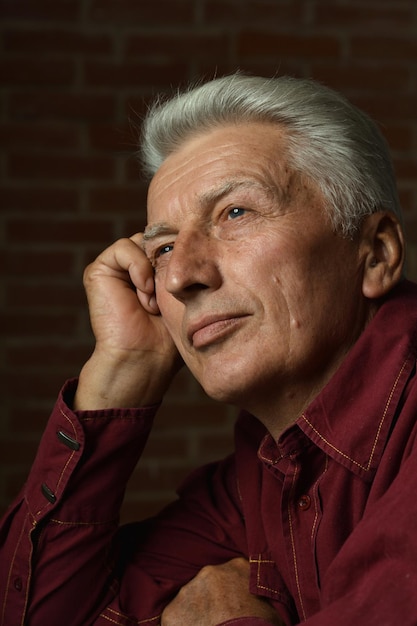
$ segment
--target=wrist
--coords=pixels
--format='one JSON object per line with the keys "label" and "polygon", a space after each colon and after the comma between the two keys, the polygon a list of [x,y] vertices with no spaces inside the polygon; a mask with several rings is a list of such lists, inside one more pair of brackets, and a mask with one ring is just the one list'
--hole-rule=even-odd
{"label": "wrist", "polygon": [[74,410],[96,410],[114,408],[137,408],[157,404],[161,402],[179,366],[164,367],[156,358],[152,363],[143,359],[135,358],[131,354],[123,355],[101,355],[96,350],[82,368],[74,401]]}

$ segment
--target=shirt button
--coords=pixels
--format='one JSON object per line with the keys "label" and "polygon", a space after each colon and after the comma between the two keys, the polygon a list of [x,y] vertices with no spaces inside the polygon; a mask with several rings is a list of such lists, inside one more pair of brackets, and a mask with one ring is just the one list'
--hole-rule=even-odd
{"label": "shirt button", "polygon": [[311,497],[308,495],[303,495],[298,499],[297,504],[299,509],[303,511],[305,511],[309,509],[311,505]]}
{"label": "shirt button", "polygon": [[23,586],[22,580],[20,577],[16,577],[14,580],[14,587],[17,591],[21,591]]}

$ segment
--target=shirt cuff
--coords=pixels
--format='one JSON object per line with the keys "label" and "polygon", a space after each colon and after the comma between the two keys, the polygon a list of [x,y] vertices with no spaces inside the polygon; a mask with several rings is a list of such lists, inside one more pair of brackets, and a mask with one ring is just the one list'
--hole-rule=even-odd
{"label": "shirt cuff", "polygon": [[54,510],[54,518],[71,523],[73,519],[80,523],[94,523],[117,517],[123,498],[126,484],[143,450],[152,426],[157,406],[134,409],[110,409],[94,411],[73,411],[71,407],[77,384],[77,380],[70,380],[64,385],[47,425],[25,488],[25,497],[35,524]]}

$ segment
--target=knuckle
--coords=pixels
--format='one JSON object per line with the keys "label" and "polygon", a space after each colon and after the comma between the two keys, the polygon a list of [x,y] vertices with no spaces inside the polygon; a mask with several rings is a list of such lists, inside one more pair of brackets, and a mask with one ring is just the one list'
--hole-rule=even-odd
{"label": "knuckle", "polygon": [[85,268],[83,272],[83,282],[85,286],[89,285],[92,279],[92,275],[94,271],[94,264],[95,262],[88,264]]}

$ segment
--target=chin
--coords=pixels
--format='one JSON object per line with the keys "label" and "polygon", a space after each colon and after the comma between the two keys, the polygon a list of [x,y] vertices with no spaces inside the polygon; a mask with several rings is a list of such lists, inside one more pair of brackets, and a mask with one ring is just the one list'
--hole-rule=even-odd
{"label": "chin", "polygon": [[261,372],[254,369],[253,362],[248,362],[248,354],[240,357],[235,350],[234,356],[230,352],[221,354],[219,353],[213,358],[198,362],[194,361],[187,364],[190,370],[208,396],[214,400],[228,404],[241,406],[244,398],[246,397],[256,382],[259,384],[259,376]]}
{"label": "chin", "polygon": [[244,398],[248,391],[248,386],[236,385],[236,379],[231,380],[226,377],[224,377],[219,380],[210,380],[212,381],[202,380],[199,381],[206,394],[212,399],[219,402],[232,405],[241,406],[244,401]]}

